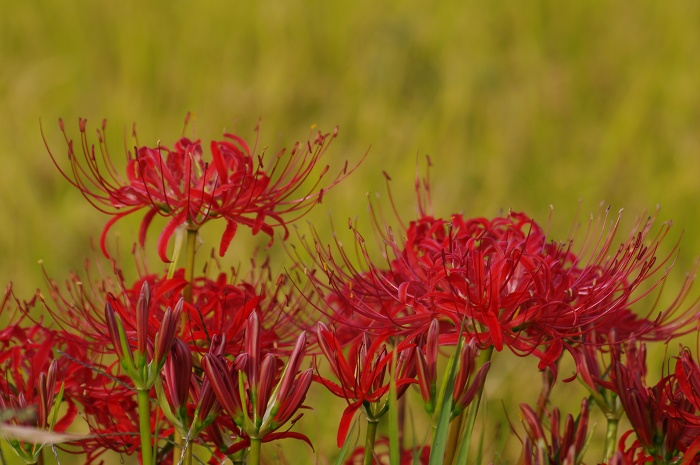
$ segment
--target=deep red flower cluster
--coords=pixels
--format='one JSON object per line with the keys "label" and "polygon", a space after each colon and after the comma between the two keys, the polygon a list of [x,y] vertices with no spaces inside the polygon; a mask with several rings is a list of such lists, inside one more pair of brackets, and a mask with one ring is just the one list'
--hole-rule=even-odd
{"label": "deep red flower cluster", "polygon": [[614,251],[614,237],[620,218],[612,225],[610,233],[591,240],[594,244],[583,244],[579,255],[572,252],[570,243],[549,243],[543,229],[525,214],[511,212],[504,217],[467,219],[455,214],[448,220],[424,216],[410,223],[403,233],[404,240],[400,242],[388,233],[384,239],[392,256],[385,268],[374,264],[360,234],[356,232],[368,269],[364,271],[353,268],[341,249],[341,260],[337,261],[328,249],[317,246],[319,260],[329,280],[327,285],[317,280],[318,287],[329,289],[327,304],[332,310],[330,317],[350,326],[367,326],[375,332],[396,332],[411,336],[425,332],[433,318],[453,322],[452,336],[444,335],[443,342],[456,343],[457,328],[477,341],[481,348],[494,347],[498,352],[506,346],[519,355],[533,354],[540,359],[540,368],[554,368],[565,347],[571,350],[582,342],[586,333],[605,334],[614,327],[620,340],[631,338],[661,340],[692,330],[697,313],[690,307],[685,311],[678,311],[683,296],[669,308],[655,314],[653,309],[640,317],[631,309],[635,302],[651,292],[665,277],[664,265],[669,257],[657,263],[656,251],[668,228],[665,224],[656,237],[650,237],[653,219],[635,226],[628,239]]}

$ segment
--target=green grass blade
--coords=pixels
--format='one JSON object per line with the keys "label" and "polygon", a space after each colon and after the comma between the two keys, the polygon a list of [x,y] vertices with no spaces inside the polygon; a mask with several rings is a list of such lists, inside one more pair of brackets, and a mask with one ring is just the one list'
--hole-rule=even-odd
{"label": "green grass blade", "polygon": [[436,411],[439,412],[435,432],[432,444],[429,465],[443,465],[445,449],[446,448],[452,405],[452,397],[459,359],[459,355],[463,344],[463,338],[460,338],[455,351],[448,361],[447,369],[443,377],[443,381],[441,385],[436,406]]}
{"label": "green grass blade", "polygon": [[357,424],[357,419],[352,425],[340,450],[338,457],[336,458],[335,465],[343,465],[346,455],[350,446],[353,435],[354,430]]}
{"label": "green grass blade", "polygon": [[397,371],[397,348],[394,348],[392,355],[392,375],[390,379],[388,422],[389,430],[389,443],[390,465],[400,465],[401,446],[399,443],[399,407],[396,381]]}

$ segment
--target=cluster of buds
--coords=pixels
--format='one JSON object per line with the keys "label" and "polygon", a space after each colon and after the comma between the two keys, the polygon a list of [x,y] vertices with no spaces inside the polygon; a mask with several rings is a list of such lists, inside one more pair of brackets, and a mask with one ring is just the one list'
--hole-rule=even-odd
{"label": "cluster of buds", "polygon": [[557,407],[548,415],[550,435],[549,439],[542,424],[542,418],[537,415],[528,404],[521,404],[521,411],[527,437],[524,444],[524,465],[546,465],[555,463],[565,465],[577,465],[581,463],[589,438],[587,433],[589,413],[588,403],[585,398],[582,403],[580,413],[575,420],[571,414],[567,415],[563,425],[563,432],[560,433],[561,415]]}
{"label": "cluster of buds", "polygon": [[260,349],[260,321],[256,313],[251,313],[247,323],[245,337],[246,352],[239,354],[230,366],[222,355],[208,354],[202,358],[202,367],[221,406],[242,432],[242,439],[227,450],[225,455],[230,455],[250,446],[256,441],[258,443],[286,437],[304,437],[288,432],[274,433],[289,421],[296,422],[292,417],[302,404],[312,381],[312,370],[308,369],[300,374],[300,366],[304,356],[306,344],[306,335],[303,331],[299,336],[286,364],[282,371],[279,359],[272,353],[268,353],[263,356]]}
{"label": "cluster of buds", "polygon": [[147,284],[144,284],[135,308],[136,320],[136,327],[131,332],[135,332],[136,346],[134,351],[130,344],[130,339],[120,317],[109,300],[105,306],[105,318],[112,343],[124,371],[132,380],[137,390],[150,390],[159,376],[175,340],[184,301],[180,299],[174,309],[168,308],[160,324],[160,329],[152,340],[148,333],[150,310],[150,290]]}

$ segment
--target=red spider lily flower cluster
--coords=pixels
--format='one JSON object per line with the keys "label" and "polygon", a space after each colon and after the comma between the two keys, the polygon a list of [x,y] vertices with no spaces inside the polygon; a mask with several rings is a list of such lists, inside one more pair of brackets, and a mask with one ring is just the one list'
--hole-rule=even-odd
{"label": "red spider lily flower cluster", "polygon": [[626,345],[625,362],[621,361],[621,350],[615,350],[610,377],[613,389],[617,395],[632,426],[636,438],[629,447],[625,449],[625,444],[632,431],[627,432],[620,440],[620,451],[631,464],[652,461],[664,463],[679,462],[683,464],[693,463],[699,459],[700,447],[700,390],[700,366],[695,362],[687,349],[683,349],[676,361],[675,371],[664,377],[654,386],[648,387],[646,383],[646,346],[631,342]]}
{"label": "red spider lily flower cluster", "polygon": [[[105,451],[139,455],[144,465],[208,462],[260,465],[261,443],[290,438],[313,444],[306,431],[293,431],[314,381],[345,402],[337,420],[337,444],[343,453],[352,449],[350,428],[356,415],[365,416],[366,443],[336,463],[468,463],[473,430],[488,376],[498,364],[491,354],[503,351],[536,358],[545,380],[536,409],[520,404],[525,434],[522,464],[583,464],[588,443],[589,405],[599,407],[607,422],[604,464],[655,463],[682,465],[697,463],[700,452],[700,367],[685,348],[660,382],[647,386],[644,342],[663,341],[697,330],[698,306],[685,303],[692,279],[688,279],[669,307],[641,306],[661,289],[675,256],[659,254],[670,225],[654,228],[654,217],[638,222],[618,246],[615,238],[621,222],[604,214],[596,227],[592,220],[582,244],[550,241],[544,228],[525,213],[510,212],[493,218],[441,217],[430,214],[419,183],[419,217],[395,231],[381,224],[373,208],[374,225],[383,248],[382,262],[375,260],[359,230],[351,224],[359,255],[350,257],[337,237],[334,250],[313,232],[314,246],[302,242],[314,264],[300,258],[279,278],[271,271],[269,261],[253,262],[249,276],[217,269],[214,251],[203,273],[195,271],[196,237],[202,224],[219,220],[224,231],[217,244],[220,256],[226,252],[240,225],[273,238],[276,228],[288,236],[288,228],[352,170],[345,166],[337,177],[326,180],[327,167],[316,168],[337,133],[317,133],[308,143],[267,155],[237,135],[227,134],[204,149],[198,139],[182,137],[171,146],[138,146],[127,152],[124,175],[110,157],[102,123],[96,147],[88,141],[86,120],[79,120],[80,146],[77,150],[60,123],[68,148],[69,169],[50,155],[62,174],[99,210],[112,216],[102,228],[101,249],[107,259],[88,266],[84,280],[73,273],[63,287],[47,278],[49,294],[18,306],[0,335],[0,409],[21,413],[32,406],[36,414],[12,419],[15,424],[58,433],[82,418],[92,433],[60,447],[86,455],[86,463],[97,463]],[[169,262],[168,247],[177,239],[173,261],[186,257],[182,268],[176,263],[159,272],[137,262],[138,279],[126,279],[118,259],[107,255],[106,238],[115,222],[138,211],[144,215],[135,240],[143,247],[158,215],[166,218],[155,249],[162,261]],[[561,357],[570,352],[576,365],[575,375],[589,391],[577,419],[549,406]],[[406,448],[407,393],[413,384],[428,413],[431,445],[415,444]],[[18,441],[9,445],[29,462],[38,458],[42,444]],[[390,441],[375,435],[390,410]],[[625,415],[634,429],[617,438],[617,424]],[[40,302],[49,321],[32,316]],[[180,255],[180,234],[186,233],[185,254]],[[303,266],[306,280],[293,274]]]}
{"label": "red spider lily flower cluster", "polygon": [[101,239],[102,250],[107,255],[105,242],[107,233],[113,224],[123,217],[142,210],[146,210],[139,233],[139,243],[144,244],[147,230],[155,216],[160,215],[170,218],[158,239],[158,252],[163,261],[168,262],[167,246],[178,227],[196,230],[207,221],[220,218],[226,221],[226,228],[220,241],[219,254],[223,256],[240,225],[249,226],[254,234],[262,231],[273,239],[273,227],[281,227],[287,236],[286,224],[295,219],[284,216],[302,216],[313,204],[321,202],[324,192],[350,173],[347,165],[337,177],[322,187],[322,179],[329,169],[327,165],[315,181],[312,177],[316,166],[337,133],[319,133],[305,144],[296,143],[290,151],[282,150],[273,156],[269,167],[265,167],[265,155],[256,154],[258,147],[251,148],[243,138],[234,134],[224,134],[225,139],[210,143],[211,160],[206,161],[200,141],[182,137],[170,150],[166,147],[137,147],[134,154],[128,150],[126,177],[120,176],[110,157],[105,138],[106,120],[97,132],[99,149],[88,141],[86,119],[79,119],[82,156],[76,153],[73,142],[67,135],[62,120],[59,125],[66,139],[71,170],[62,169],[56,157],[50,155],[61,173],[99,210],[115,216],[105,226]]}
{"label": "red spider lily flower cluster", "polygon": [[[411,344],[400,344],[387,352],[387,343],[388,335],[370,338],[369,333],[364,333],[350,346],[348,358],[343,353],[341,343],[332,331],[323,323],[319,323],[317,331],[318,344],[339,384],[317,375],[316,379],[329,389],[334,395],[347,400],[348,404],[341,418],[337,438],[339,448],[344,443],[355,413],[362,407],[369,421],[377,422],[389,407],[387,395],[390,388],[390,382],[387,376],[395,378],[399,398],[405,393],[411,383],[415,383],[415,346]],[[397,363],[394,371],[391,370],[393,351],[397,351]]]}
{"label": "red spider lily flower cluster", "polygon": [[[540,359],[539,367],[554,369],[563,351],[578,346],[587,333],[605,334],[614,327],[622,339],[664,340],[693,330],[697,311],[679,311],[687,288],[673,305],[657,314],[652,309],[645,317],[636,315],[630,307],[664,280],[666,271],[663,267],[670,257],[657,261],[656,250],[669,228],[665,224],[654,238],[650,236],[654,219],[636,225],[629,237],[613,254],[614,237],[619,225],[619,219],[591,245],[584,242],[581,255],[576,255],[568,244],[548,242],[543,229],[532,219],[521,213],[512,212],[503,217],[467,219],[457,214],[446,220],[424,215],[406,228],[402,244],[390,230],[383,238],[393,256],[386,267],[375,266],[359,232],[354,231],[368,267],[367,271],[357,271],[340,246],[341,260],[337,261],[329,250],[317,245],[318,260],[330,280],[327,285],[316,279],[317,286],[329,290],[327,302],[332,311],[330,317],[356,326],[367,325],[378,332],[392,328],[408,335],[425,332],[433,318],[452,321],[455,328],[462,326],[469,338],[476,338],[481,349],[491,347],[499,351],[507,347],[520,356],[532,354]],[[456,331],[452,331],[452,343],[457,343]]]}
{"label": "red spider lily flower cluster", "polygon": [[[30,427],[42,432],[63,433],[72,425],[78,414],[78,405],[85,389],[95,379],[91,369],[80,363],[89,364],[93,360],[84,346],[68,334],[52,330],[29,318],[27,311],[35,302],[21,303],[15,299],[9,286],[0,307],[0,314],[7,322],[0,334],[0,409],[7,418],[0,420],[21,427]],[[8,436],[4,437],[12,449],[28,464],[37,461],[42,448],[48,439],[34,442]],[[14,299],[15,309],[8,309]]]}

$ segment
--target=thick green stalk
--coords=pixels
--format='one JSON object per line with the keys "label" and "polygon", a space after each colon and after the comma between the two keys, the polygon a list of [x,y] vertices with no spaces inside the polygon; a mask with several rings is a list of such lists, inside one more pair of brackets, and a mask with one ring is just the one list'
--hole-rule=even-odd
{"label": "thick green stalk", "polygon": [[607,425],[605,441],[604,454],[604,463],[608,463],[611,458],[615,452],[617,443],[617,433],[619,418],[612,416],[607,416]]}
{"label": "thick green stalk", "polygon": [[260,465],[260,461],[261,439],[259,438],[251,438],[250,450],[248,456],[247,465]]}
{"label": "thick green stalk", "polygon": [[150,410],[149,390],[143,390],[139,389],[137,392],[138,397],[139,421],[141,444],[141,455],[143,465],[153,465],[153,447],[151,439]]}
{"label": "thick green stalk", "polygon": [[365,444],[364,457],[363,465],[372,465],[374,456],[374,450],[376,435],[378,424],[378,420],[368,420],[368,424],[367,428]]}

